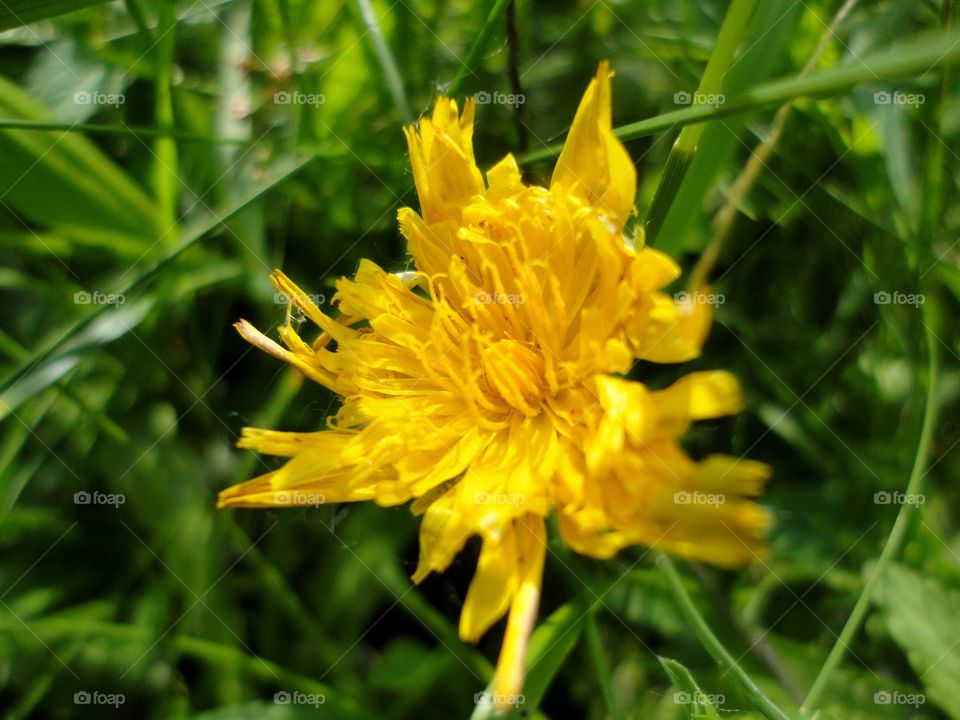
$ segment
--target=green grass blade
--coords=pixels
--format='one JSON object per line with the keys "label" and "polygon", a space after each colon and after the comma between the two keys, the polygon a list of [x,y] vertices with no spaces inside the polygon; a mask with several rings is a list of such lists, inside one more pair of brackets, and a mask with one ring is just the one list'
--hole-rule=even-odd
{"label": "green grass blade", "polygon": [[769,720],[790,720],[789,716],[766,696],[726,649],[708,626],[686,591],[672,562],[667,556],[661,554],[657,559],[657,565],[664,573],[676,598],[679,608],[687,620],[693,633],[711,656],[725,672],[729,672],[756,708]]}
{"label": "green grass blade", "polygon": [[[69,228],[71,232],[86,236],[104,234],[127,235],[143,242],[153,242],[160,233],[160,222],[156,207],[142,189],[96,146],[84,137],[70,133],[36,132],[9,129],[0,131],[0,184],[2,201],[39,225]],[[10,118],[32,121],[45,121],[46,110],[10,81],[0,77],[0,113]],[[56,197],[58,202],[50,202],[50,197]]]}
{"label": "green grass blade", "polygon": [[[531,637],[528,650],[527,671],[523,689],[524,702],[510,714],[500,714],[492,703],[479,703],[469,720],[489,720],[530,716],[542,700],[551,682],[578,641],[585,627],[586,617],[596,608],[586,609],[578,602],[569,602],[559,608],[537,626]],[[487,693],[492,692],[492,685],[487,687]]]}
{"label": "green grass blade", "polygon": [[[792,77],[764,83],[752,89],[727,98],[723,105],[716,107],[702,105],[689,107],[618,127],[613,131],[621,140],[634,140],[674,128],[781,104],[800,97],[820,97],[842,94],[859,85],[917,75],[960,62],[960,31],[933,33],[863,57],[859,61],[812,74],[806,77]],[[563,146],[562,142],[521,155],[518,161],[528,165],[558,156]]]}
{"label": "green grass blade", "polygon": [[2,31],[69,13],[84,8],[106,3],[108,0],[6,0],[0,4],[0,31]]}
{"label": "green grass blade", "polygon": [[495,0],[491,7],[490,11],[474,41],[470,47],[460,69],[446,90],[447,95],[455,97],[459,94],[464,82],[468,76],[473,75],[480,57],[488,45],[489,41],[494,29],[508,6],[512,0]]}
{"label": "green grass blade", "polygon": [[380,25],[380,19],[376,14],[369,0],[354,0],[366,30],[365,35],[370,41],[384,74],[384,78],[398,112],[404,124],[409,124],[413,122],[413,117],[396,61],[387,43]]}
{"label": "green grass blade", "polygon": [[[229,207],[185,230],[179,245],[112,292],[126,296],[153,277],[186,250],[215,231],[226,221],[233,217],[274,187],[303,168],[312,158],[292,157],[277,164],[274,173]],[[69,347],[68,343],[74,340],[106,312],[114,312],[112,305],[100,304],[78,321],[60,331],[55,339],[48,343],[39,350],[35,351],[0,383],[0,392],[6,392],[29,372],[40,370],[39,364],[53,362]]]}

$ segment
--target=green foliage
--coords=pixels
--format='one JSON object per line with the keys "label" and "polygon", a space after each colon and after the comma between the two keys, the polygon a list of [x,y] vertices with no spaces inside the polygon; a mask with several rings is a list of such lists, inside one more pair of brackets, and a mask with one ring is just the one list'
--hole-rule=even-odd
{"label": "green foliage", "polygon": [[[431,108],[438,93],[512,92],[505,2],[229,0],[195,4],[170,0],[5,0],[0,8],[0,475],[0,702],[5,718],[109,717],[234,719],[484,717],[491,709],[474,703],[491,679],[503,623],[475,646],[459,641],[456,621],[477,556],[471,544],[446,573],[412,588],[418,522],[406,509],[356,505],[285,511],[215,511],[216,491],[278,465],[232,445],[245,424],[314,431],[336,407],[336,399],[245,344],[230,327],[241,316],[269,331],[285,319],[266,276],[278,266],[329,305],[334,281],[367,257],[394,271],[410,267],[395,222],[398,207],[417,205],[401,126]],[[545,182],[584,87],[602,58],[614,66],[614,122],[637,164],[639,225],[659,198],[657,245],[688,270],[716,251],[708,280],[723,299],[704,356],[682,370],[727,368],[737,372],[749,404],[737,419],[700,424],[688,436],[691,453],[726,452],[763,459],[776,471],[763,500],[774,517],[769,557],[736,573],[688,565],[666,576],[642,547],[601,563],[565,552],[553,529],[523,706],[516,716],[671,720],[776,716],[874,720],[959,718],[960,540],[957,517],[960,261],[960,115],[956,2],[762,2],[734,46],[715,46],[730,3],[711,0],[639,3],[517,0],[515,13],[524,122],[507,105],[479,105],[474,145],[482,168],[515,152],[532,181]],[[680,173],[664,173],[673,143],[685,126],[697,140]],[[674,95],[702,87],[725,94],[723,104],[682,106]],[[635,376],[658,388],[676,376],[678,369],[643,366]],[[737,178],[774,135],[747,193],[736,193]],[[124,697],[120,707],[76,704],[77,692]],[[710,58],[733,59],[727,71],[700,86]],[[714,244],[727,203],[735,212],[725,244]],[[716,663],[720,648],[736,662],[737,672]],[[773,113],[789,101],[780,134]],[[677,703],[678,692],[707,702]]]}
{"label": "green foliage", "polygon": [[956,693],[960,684],[960,648],[953,636],[960,625],[960,593],[949,590],[935,578],[926,578],[904,566],[894,565],[886,572],[878,597],[886,624],[892,637],[905,651],[930,700],[938,704],[953,718],[960,717],[960,699]]}

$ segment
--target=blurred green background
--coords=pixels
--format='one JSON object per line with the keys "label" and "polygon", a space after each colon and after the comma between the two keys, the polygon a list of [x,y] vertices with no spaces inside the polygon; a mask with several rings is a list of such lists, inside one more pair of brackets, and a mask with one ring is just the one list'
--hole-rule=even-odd
{"label": "blurred green background", "polygon": [[[392,271],[411,267],[394,220],[398,207],[417,205],[402,132],[460,74],[459,96],[522,92],[521,115],[503,102],[479,105],[475,146],[481,168],[525,146],[534,153],[561,140],[601,58],[614,65],[614,124],[620,126],[684,109],[682,94],[695,92],[729,3],[713,1],[517,1],[508,44],[506,2],[400,2],[3,0],[0,4],[0,360],[0,707],[7,718],[468,718],[490,676],[503,624],[473,647],[457,640],[456,623],[478,550],[471,544],[446,573],[412,589],[417,523],[406,507],[345,506],[283,511],[215,511],[215,492],[278,464],[232,446],[244,424],[312,431],[336,408],[336,399],[245,344],[229,325],[243,316],[269,332],[285,318],[266,275],[277,266],[329,305],[333,282],[367,256]],[[958,73],[945,70],[939,51],[921,64],[925,33],[953,26],[954,2],[770,0],[759,5],[723,86],[729,111],[740,92],[748,101],[710,123],[656,242],[690,271],[717,236],[717,217],[728,203],[732,226],[710,278],[724,300],[703,358],[689,368],[729,368],[741,378],[750,407],[737,419],[702,424],[690,434],[691,451],[750,454],[776,469],[764,501],[775,517],[769,560],[734,573],[681,564],[684,587],[728,650],[771,699],[794,714],[839,634],[890,536],[911,471],[924,501],[903,514],[903,541],[872,594],[865,620],[823,688],[821,718],[960,718],[960,537],[957,520],[960,258]],[[667,580],[641,547],[602,563],[570,555],[552,535],[537,647],[547,658],[532,671],[523,713],[533,718],[761,718],[733,674],[718,669],[691,631]],[[777,131],[774,104],[748,95],[764,81],[786,90],[816,52],[810,78],[843,66],[855,74],[820,98],[798,97]],[[639,217],[649,208],[677,130],[668,116],[661,133],[628,132],[640,182]],[[691,672],[711,707],[682,702],[657,656],[676,659]],[[734,185],[750,157],[767,140],[767,149],[748,193]],[[680,370],[650,366],[635,375],[657,386]],[[547,182],[551,160],[524,163],[530,181]],[[870,60],[883,52],[906,69],[896,73]],[[920,437],[928,395],[940,404]]]}

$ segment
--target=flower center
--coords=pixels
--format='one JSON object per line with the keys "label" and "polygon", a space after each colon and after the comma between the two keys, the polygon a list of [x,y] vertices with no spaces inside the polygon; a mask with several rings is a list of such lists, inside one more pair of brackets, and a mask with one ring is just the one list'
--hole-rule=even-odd
{"label": "flower center", "polygon": [[546,390],[546,384],[544,376],[544,361],[541,355],[535,352],[523,343],[505,338],[496,342],[484,349],[482,357],[482,365],[487,382],[492,390],[507,404],[529,416],[538,415]]}

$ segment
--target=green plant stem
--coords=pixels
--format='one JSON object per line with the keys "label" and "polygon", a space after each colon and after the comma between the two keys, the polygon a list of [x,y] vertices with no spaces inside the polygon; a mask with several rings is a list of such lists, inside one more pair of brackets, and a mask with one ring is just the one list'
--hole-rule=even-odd
{"label": "green plant stem", "polygon": [[474,74],[474,69],[477,65],[480,56],[486,48],[493,31],[511,0],[495,0],[484,23],[467,53],[466,58],[462,61],[460,69],[445,92],[453,98],[458,95],[467,76]]}
{"label": "green plant stem", "polygon": [[[817,707],[824,689],[832,674],[843,657],[858,631],[871,602],[878,583],[886,567],[899,552],[905,539],[910,520],[918,506],[905,502],[900,509],[891,532],[870,576],[850,615],[801,706],[803,712],[808,713]],[[939,371],[938,341],[932,326],[934,322],[933,298],[928,298],[923,306],[924,310],[928,358],[926,403],[919,440],[905,494],[919,494],[928,462],[938,409],[937,391]]]}
{"label": "green plant stem", "polygon": [[609,664],[604,653],[595,614],[590,612],[585,619],[585,632],[592,663],[597,676],[597,680],[606,709],[608,719],[613,720],[619,720],[622,716],[619,710],[613,690],[613,680]]}
{"label": "green plant stem", "polygon": [[138,0],[125,0],[125,6],[128,14],[133,21],[143,49],[145,51],[153,45],[153,38]]}
{"label": "green plant stem", "polygon": [[[767,169],[767,161],[782,137],[788,119],[792,113],[794,106],[791,101],[781,106],[775,115],[766,138],[752,151],[746,164],[727,194],[727,199],[723,207],[714,218],[714,234],[690,275],[689,286],[695,289],[705,286],[710,273],[717,261],[724,244],[732,229],[739,210],[759,176]],[[859,0],[846,0],[825,29],[817,46],[803,67],[798,77],[808,76],[814,69],[824,53],[837,35],[837,30]]]}
{"label": "green plant stem", "polygon": [[[903,503],[900,508],[892,529],[877,561],[849,617],[814,681],[801,707],[803,713],[812,713],[817,707],[826,686],[860,628],[880,580],[887,566],[899,553],[905,541],[910,522],[918,507],[912,503]],[[928,463],[939,410],[939,342],[936,331],[939,319],[936,298],[928,292],[921,308],[927,352],[927,382],[924,411],[919,438],[905,492],[908,496],[920,494]],[[937,142],[933,147],[929,164],[932,169],[927,176],[926,196],[935,196],[929,207],[937,212],[944,158]],[[917,266],[927,255],[928,233],[932,233],[934,220],[927,211],[920,237],[915,238],[916,249],[912,259]],[[942,79],[938,107],[938,119],[942,121],[942,109],[945,97],[947,73],[945,68]],[[946,0],[944,7],[943,21],[946,26],[952,25],[953,0]]]}
{"label": "green plant stem", "polygon": [[379,23],[379,19],[373,9],[370,0],[354,0],[366,30],[366,35],[370,40],[384,75],[386,83],[399,114],[404,124],[409,124],[413,122],[413,117],[400,74],[394,57],[386,41]]}
{"label": "green plant stem", "polygon": [[770,720],[790,720],[789,716],[767,697],[746,673],[713,633],[687,593],[671,560],[665,554],[659,554],[656,561],[659,568],[665,575],[678,603],[681,612],[689,623],[691,630],[711,656],[725,672],[729,672],[737,681],[744,693],[761,713]]}
{"label": "green plant stem", "polygon": [[[716,107],[703,105],[692,106],[615,128],[615,135],[625,141],[641,138],[674,128],[776,105],[802,97],[820,97],[841,94],[859,85],[920,74],[960,62],[960,31],[934,33],[863,57],[862,61],[828,69],[805,77],[794,77],[766,82],[733,96],[726,96],[723,104]],[[558,156],[564,146],[561,142],[518,156],[518,163],[528,165]]]}

